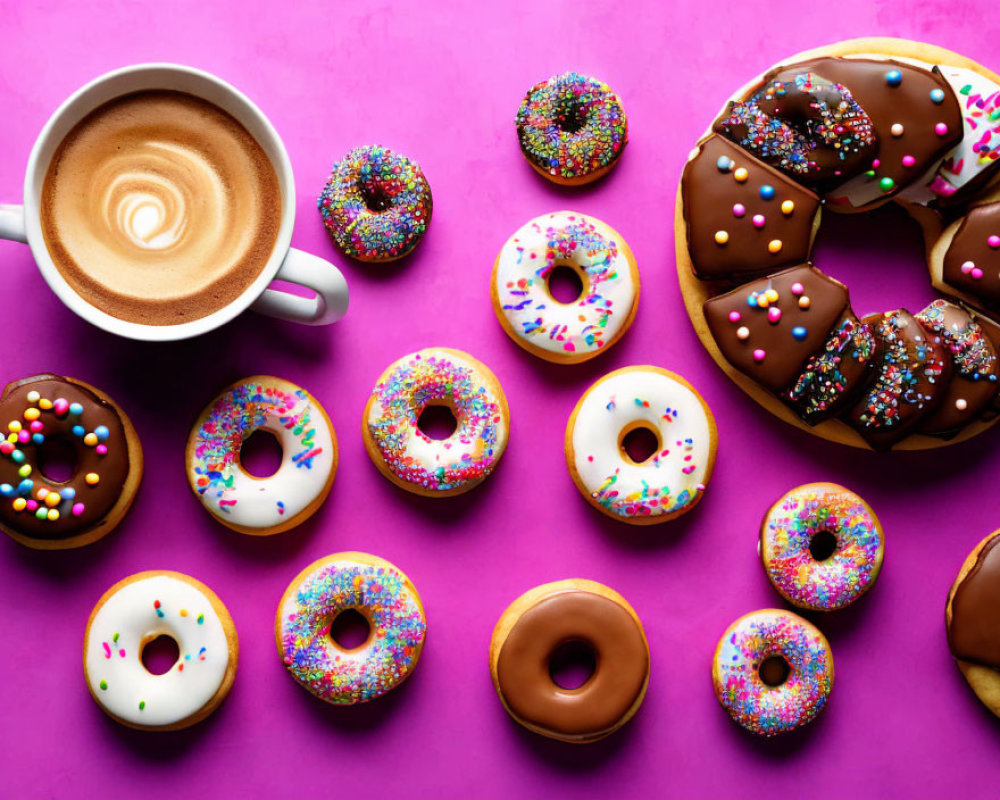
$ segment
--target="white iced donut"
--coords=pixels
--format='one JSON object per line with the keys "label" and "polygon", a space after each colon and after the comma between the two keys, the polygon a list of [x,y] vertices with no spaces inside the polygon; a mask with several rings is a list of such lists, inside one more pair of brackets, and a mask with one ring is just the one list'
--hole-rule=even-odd
{"label": "white iced donut", "polygon": [[[262,535],[280,532],[295,526],[313,514],[328,494],[336,472],[338,453],[334,429],[324,409],[307,391],[289,381],[269,376],[253,376],[234,384],[223,391],[200,415],[189,436],[186,453],[187,476],[191,487],[206,509],[222,523],[241,532]],[[275,474],[266,478],[254,477],[240,465],[240,451],[245,441],[257,430],[268,431],[276,437],[283,453],[281,465]]]}
{"label": "white iced donut", "polygon": [[[208,716],[223,701],[231,687],[237,666],[238,648],[236,632],[231,617],[219,598],[207,587],[189,576],[169,571],[149,571],[130,576],[115,584],[102,596],[92,612],[85,632],[83,650],[84,672],[91,695],[104,711],[121,723],[142,729],[179,729],[193,724]],[[176,642],[179,655],[174,665],[163,675],[150,674],[141,659],[144,646],[164,634]]]}
{"label": "white iced donut", "polygon": [[[576,405],[567,426],[565,446],[568,469],[579,490],[592,505],[613,518],[638,525],[663,522],[689,511],[701,499],[713,471],[718,436],[712,412],[698,392],[682,377],[654,366],[631,366],[609,373],[591,386]],[[656,450],[639,464],[625,450],[626,436],[642,427],[656,438]]]}
{"label": "white iced donut", "polygon": [[[601,221],[572,211],[560,211],[535,218],[524,225],[505,243],[495,262],[491,290],[494,308],[501,325],[517,344],[537,356],[554,362],[579,362],[594,357],[614,344],[629,327],[636,311],[640,282],[635,259],[627,244],[618,233]],[[582,292],[574,302],[564,303],[553,298],[548,280],[558,266],[574,269],[581,282]]]}

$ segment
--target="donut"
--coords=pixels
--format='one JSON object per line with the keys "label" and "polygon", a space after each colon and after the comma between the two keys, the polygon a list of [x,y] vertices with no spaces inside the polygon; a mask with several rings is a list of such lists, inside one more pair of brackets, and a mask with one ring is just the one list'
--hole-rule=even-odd
{"label": "donut", "polygon": [[528,91],[517,112],[516,129],[522,153],[532,168],[551,181],[563,185],[581,185],[593,182],[609,172],[618,161],[627,143],[627,119],[619,97],[603,82],[571,71],[551,78],[534,86]]}
{"label": "donut", "polygon": [[829,483],[811,483],[794,488],[777,500],[766,513],[761,524],[759,545],[760,557],[769,580],[782,597],[799,608],[816,611],[830,611],[847,607],[870,589],[879,575],[884,557],[884,537],[881,525],[871,508],[861,497],[840,485]]}
{"label": "donut", "polygon": [[[275,623],[275,636],[279,655],[292,677],[303,687],[320,699],[335,705],[351,705],[369,701],[392,690],[410,675],[420,658],[426,634],[426,620],[418,593],[407,575],[385,559],[359,552],[342,552],[320,559],[309,565],[291,582],[279,603]],[[338,615],[349,610],[360,612],[370,626],[367,640],[356,648],[346,649],[331,635],[331,627]]]}
{"label": "donut", "polygon": [[[428,348],[405,356],[394,362],[385,370],[374,387],[364,410],[362,432],[366,448],[374,464],[384,476],[399,487],[420,495],[438,497],[452,496],[469,491],[491,474],[506,448],[510,424],[507,400],[497,379],[485,365],[463,351],[445,348]],[[450,410],[456,421],[455,431],[445,440],[432,439],[417,426],[420,415],[428,406],[443,406]]]}
{"label": "donut", "polygon": [[[896,39],[876,38],[846,41],[794,56],[737,90],[688,158],[678,191],[675,218],[677,269],[687,310],[702,343],[722,369],[752,398],[782,419],[826,439],[873,450],[933,448],[979,434],[996,419],[996,344],[984,334],[980,316],[1000,315],[1000,163],[1000,76],[968,59],[936,46]],[[922,226],[932,284],[947,297],[916,313],[904,308],[863,315],[854,312],[847,288],[812,266],[812,245],[823,212],[861,214],[890,202],[899,205]]]}
{"label": "donut", "polygon": [[[712,412],[698,392],[681,376],[655,366],[632,366],[613,371],[596,381],[582,396],[570,416],[565,435],[565,453],[569,472],[580,493],[591,505],[612,518],[627,523],[643,525],[667,521],[690,511],[701,499],[713,473],[717,443],[717,430]],[[638,428],[649,432],[656,438],[656,450],[642,463],[635,462],[625,449],[625,438]]]}
{"label": "donut", "polygon": [[[15,541],[35,549],[67,549],[86,545],[106,535],[120,522],[135,498],[143,473],[143,452],[136,432],[124,411],[108,395],[78,379],[43,373],[7,384],[0,398],[0,528]],[[44,454],[50,446],[72,451],[72,473],[64,482],[51,479],[44,473]]]}
{"label": "donut", "polygon": [[[224,389],[202,412],[192,428],[186,447],[186,471],[190,487],[203,506],[217,520],[233,530],[254,535],[268,535],[288,530],[309,518],[327,497],[336,473],[338,458],[337,440],[332,424],[319,402],[304,389],[284,379],[257,375],[237,382]],[[282,462],[277,472],[268,478],[259,478],[246,471],[240,463],[241,447],[254,432],[267,431],[276,438],[282,450]]]}
{"label": "donut", "polygon": [[400,259],[412,252],[421,241],[430,223],[433,205],[430,187],[420,166],[408,157],[378,145],[356,147],[333,166],[330,176],[318,200],[318,207],[324,224],[339,248],[348,256],[363,262],[390,262]]}
{"label": "donut", "polygon": [[832,688],[834,676],[833,658],[828,641],[814,625],[792,612],[773,609],[763,609],[744,615],[730,625],[719,640],[712,663],[712,679],[717,698],[732,719],[747,731],[765,737],[789,732],[812,721],[825,706]]}
{"label": "donut", "polygon": [[996,716],[1000,716],[1000,616],[1000,553],[996,550],[1000,539],[1000,531],[994,531],[978,543],[962,564],[947,597],[945,613],[948,646],[960,671],[981,702]]}
{"label": "donut", "polygon": [[[562,211],[533,218],[507,240],[495,261],[491,284],[491,294],[494,310],[503,328],[515,343],[536,356],[556,363],[577,363],[594,357],[614,345],[630,326],[636,312],[639,293],[639,277],[634,255],[620,234],[599,220],[572,211]],[[558,267],[570,267],[580,279],[582,292],[576,300],[564,304],[552,295],[547,281]]]}
{"label": "donut", "polygon": [[[225,606],[210,588],[191,577],[174,571],[144,571],[125,578],[106,591],[91,612],[84,635],[83,660],[85,677],[91,696],[110,717],[124,725],[143,730],[176,730],[190,726],[209,716],[224,700],[233,684],[238,658],[238,643],[235,625]],[[177,661],[162,676],[149,673],[141,660],[144,647],[162,635],[175,640],[179,655]]]}
{"label": "donut", "polygon": [[[612,734],[634,716],[645,696],[649,678],[649,649],[642,625],[634,609],[621,595],[606,586],[590,580],[572,579],[543,584],[523,594],[505,610],[493,630],[489,655],[490,675],[503,707],[513,719],[526,728],[547,737],[573,743],[593,742]],[[551,676],[551,662],[559,647],[568,643],[579,643],[593,654],[595,667],[588,679],[578,688],[564,689]]]}

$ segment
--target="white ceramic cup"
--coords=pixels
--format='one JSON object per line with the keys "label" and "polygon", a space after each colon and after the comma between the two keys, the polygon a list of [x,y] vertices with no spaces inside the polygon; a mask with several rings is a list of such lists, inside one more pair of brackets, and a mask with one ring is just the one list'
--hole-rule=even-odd
{"label": "white ceramic cup", "polygon": [[[216,329],[248,308],[267,315],[310,325],[335,323],[347,312],[349,287],[339,269],[321,258],[289,247],[295,215],[295,186],[290,161],[282,141],[265,115],[241,92],[215,76],[190,67],[165,63],[152,63],[125,67],[96,78],[69,97],[55,112],[39,134],[30,155],[25,178],[23,205],[0,205],[0,238],[27,243],[46,282],[66,305],[84,319],[105,330],[132,339],[158,341],[185,339]],[[270,159],[278,178],[282,211],[279,230],[271,255],[259,276],[237,299],[205,317],[175,325],[147,325],[114,318],[81,297],[56,268],[43,237],[39,216],[42,187],[51,159],[62,140],[85,115],[118,96],[145,90],[173,90],[194,95],[214,104],[236,118],[260,144]],[[317,293],[315,297],[305,298],[267,286],[276,279],[303,286]]]}

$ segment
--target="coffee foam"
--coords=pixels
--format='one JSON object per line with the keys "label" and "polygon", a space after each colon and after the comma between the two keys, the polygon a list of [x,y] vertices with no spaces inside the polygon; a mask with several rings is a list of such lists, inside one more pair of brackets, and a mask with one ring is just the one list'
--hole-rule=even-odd
{"label": "coffee foam", "polygon": [[233,301],[258,277],[272,253],[281,221],[281,199],[276,172],[262,148],[238,121],[212,104],[190,95],[165,91],[146,91],[118,98],[94,110],[70,131],[52,159],[43,185],[40,221],[46,244],[57,268],[77,293],[92,304],[117,318],[148,325],[180,324],[209,315]]}

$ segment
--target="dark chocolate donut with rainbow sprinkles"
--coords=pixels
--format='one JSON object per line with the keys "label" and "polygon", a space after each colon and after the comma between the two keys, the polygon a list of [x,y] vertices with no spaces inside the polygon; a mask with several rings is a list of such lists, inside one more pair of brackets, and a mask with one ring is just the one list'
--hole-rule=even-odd
{"label": "dark chocolate donut with rainbow sprinkles", "polygon": [[528,91],[517,112],[516,129],[522,153],[527,161],[537,172],[555,183],[566,185],[582,185],[595,181],[611,170],[621,156],[627,143],[627,119],[620,100],[605,82],[569,71],[534,86]]}
{"label": "dark chocolate donut with rainbow sprinkles", "polygon": [[398,260],[412,252],[421,241],[430,223],[433,203],[429,184],[420,166],[410,158],[378,145],[356,147],[333,166],[330,176],[318,200],[318,207],[324,224],[340,249],[348,256],[364,262],[386,262]]}
{"label": "dark chocolate donut with rainbow sprinkles", "polygon": [[[83,546],[104,536],[118,524],[136,495],[143,471],[143,459],[138,437],[127,416],[107,395],[82,381],[50,374],[42,374],[7,384],[0,399],[0,423],[3,427],[0,443],[0,529],[17,541],[35,549],[65,549]],[[69,476],[57,479],[46,474],[51,468],[50,455],[71,467]]]}
{"label": "dark chocolate donut with rainbow sprinkles", "polygon": [[[678,273],[687,309],[702,342],[726,373],[758,402],[783,419],[830,440],[877,450],[930,448],[976,435],[995,421],[998,395],[997,343],[988,331],[1000,317],[1000,98],[1000,76],[962,56],[932,45],[879,37],[842,42],[795,56],[758,77],[732,97],[692,152],[682,174],[675,216]],[[902,307],[865,315],[854,310],[846,287],[813,265],[813,241],[823,213],[863,213],[891,202],[907,211],[923,229],[932,284],[946,296],[914,314]]]}

